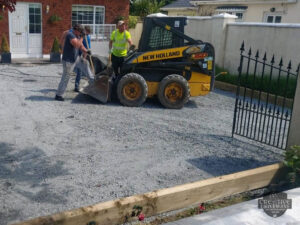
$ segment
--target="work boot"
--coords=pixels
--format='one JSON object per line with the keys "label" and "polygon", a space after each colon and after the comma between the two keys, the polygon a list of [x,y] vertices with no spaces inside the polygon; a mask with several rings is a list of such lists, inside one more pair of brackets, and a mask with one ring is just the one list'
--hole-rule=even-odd
{"label": "work boot", "polygon": [[61,96],[56,95],[55,98],[55,100],[60,101],[64,101],[64,98]]}

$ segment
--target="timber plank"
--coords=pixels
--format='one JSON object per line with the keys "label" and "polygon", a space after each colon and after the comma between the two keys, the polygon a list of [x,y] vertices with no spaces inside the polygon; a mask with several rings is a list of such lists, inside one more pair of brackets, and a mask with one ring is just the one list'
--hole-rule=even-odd
{"label": "timber plank", "polygon": [[177,186],[169,188],[162,189],[147,193],[119,199],[63,212],[48,216],[41,217],[15,224],[16,225],[85,225],[90,222],[94,222],[98,225],[106,225],[119,224],[136,219],[136,217],[131,217],[132,213],[133,207],[137,205],[143,207],[143,213],[147,216],[151,216],[156,214],[187,207],[196,204],[217,199],[255,189],[265,187],[272,183],[275,177],[283,167],[281,163],[271,165],[213,178],[205,180]]}

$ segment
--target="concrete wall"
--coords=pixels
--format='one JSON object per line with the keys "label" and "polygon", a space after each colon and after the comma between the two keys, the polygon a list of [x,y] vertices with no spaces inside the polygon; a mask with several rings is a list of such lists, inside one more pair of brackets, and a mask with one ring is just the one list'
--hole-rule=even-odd
{"label": "concrete wall", "polygon": [[243,41],[245,42],[245,49],[248,51],[251,46],[254,55],[258,49],[261,55],[265,52],[270,60],[273,54],[275,55],[275,59],[278,64],[280,59],[282,56],[285,65],[287,66],[289,59],[292,62],[293,72],[295,71],[297,66],[300,61],[300,45],[298,44],[300,39],[300,24],[279,24],[257,23],[234,23],[235,17],[227,14],[210,17],[188,17],[188,23],[185,29],[185,33],[195,39],[199,39],[208,42],[212,43],[215,48],[216,64],[221,67],[228,69],[231,73],[236,74],[240,58],[240,48]]}
{"label": "concrete wall", "polygon": [[185,27],[185,33],[189,35],[191,37],[197,40],[201,40],[206,42],[210,42],[212,39],[212,32],[213,34],[212,27],[212,17],[188,17],[187,24]]}
{"label": "concrete wall", "polygon": [[243,41],[245,42],[245,47],[248,51],[250,46],[255,53],[258,49],[261,55],[266,51],[269,62],[274,53],[276,62],[278,64],[281,56],[286,67],[290,59],[295,72],[297,66],[300,61],[300,47],[299,43],[300,33],[300,24],[296,25],[288,24],[266,24],[244,23],[232,23],[227,25],[227,38],[226,43],[224,47],[225,51],[225,55],[223,64],[225,68],[228,68],[231,72],[235,70],[239,61],[240,56],[238,55],[240,46]]}
{"label": "concrete wall", "polygon": [[142,31],[143,27],[143,23],[141,22],[139,22],[135,25],[137,26],[133,29],[129,29],[130,34],[131,34],[133,44],[136,46],[137,49],[138,46]]}

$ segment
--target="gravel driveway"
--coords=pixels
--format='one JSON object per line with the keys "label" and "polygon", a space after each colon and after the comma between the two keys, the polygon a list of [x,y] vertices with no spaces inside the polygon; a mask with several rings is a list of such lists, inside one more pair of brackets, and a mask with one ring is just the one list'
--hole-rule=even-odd
{"label": "gravel driveway", "polygon": [[216,90],[207,96],[192,98],[182,110],[172,110],[163,108],[156,100],[147,101],[142,107],[136,108],[125,107],[115,102],[104,105],[87,96],[73,92],[74,84],[74,76],[69,84],[64,103],[53,100],[60,78],[62,70],[61,64],[34,65],[15,65],[0,65],[0,224],[10,223],[96,203],[204,179],[274,163],[282,160],[282,151],[240,138],[231,138],[234,98],[232,94]]}

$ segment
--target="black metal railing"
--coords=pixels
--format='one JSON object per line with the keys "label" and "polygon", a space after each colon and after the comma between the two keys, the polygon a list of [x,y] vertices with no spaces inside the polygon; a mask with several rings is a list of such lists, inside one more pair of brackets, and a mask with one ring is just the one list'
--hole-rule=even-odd
{"label": "black metal railing", "polygon": [[244,41],[240,49],[240,64],[238,70],[238,84],[236,96],[232,132],[232,138],[234,134],[241,136],[282,149],[286,148],[288,132],[292,114],[293,103],[297,82],[297,75],[299,71],[299,64],[297,68],[296,73],[292,73],[292,66],[290,61],[285,69],[281,58],[277,67],[275,63],[275,58],[273,54],[270,63],[267,62],[267,55],[265,52],[262,60],[259,60],[259,52],[258,50],[253,58],[251,48],[249,49],[248,54],[244,54]]}

